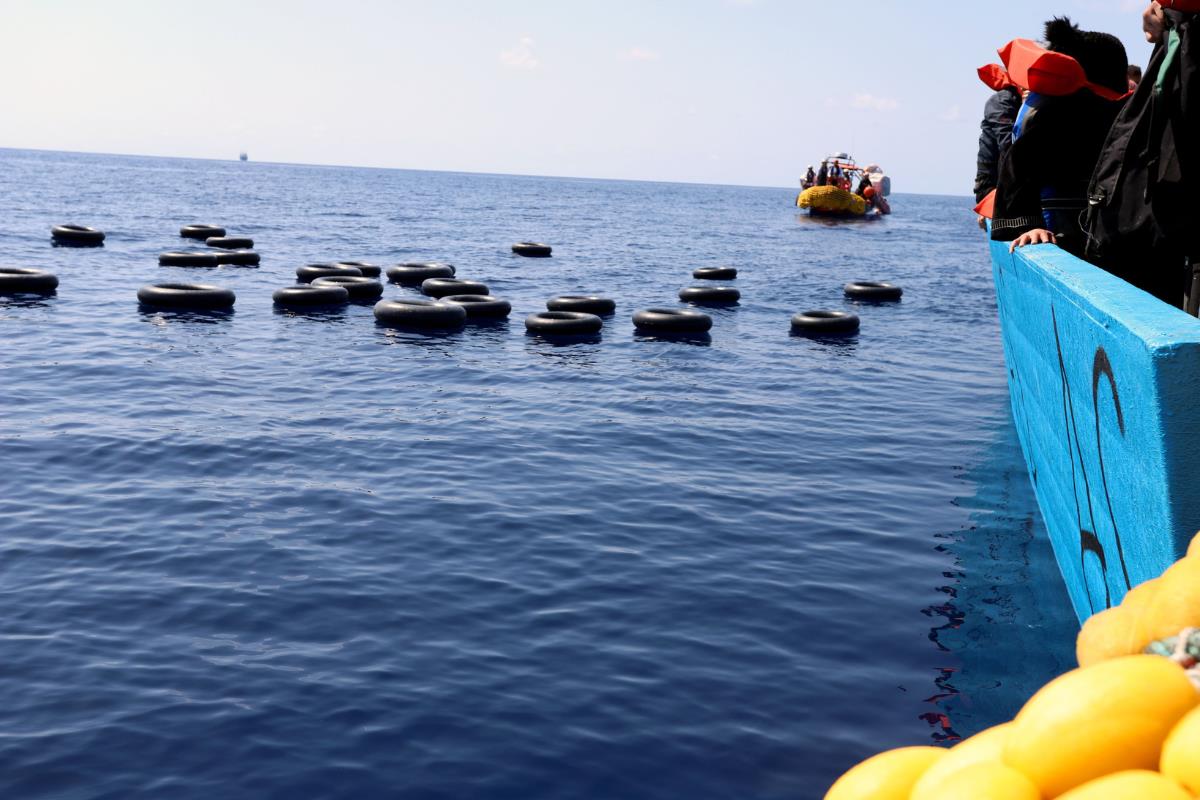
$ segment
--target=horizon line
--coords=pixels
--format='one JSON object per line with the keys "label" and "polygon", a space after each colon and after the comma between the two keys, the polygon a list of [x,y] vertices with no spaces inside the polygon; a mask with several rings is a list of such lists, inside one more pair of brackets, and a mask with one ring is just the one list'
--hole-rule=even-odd
{"label": "horizon line", "polygon": [[[717,183],[702,181],[669,180],[520,173],[486,172],[463,170],[306,162],[290,162],[249,159],[245,162],[241,162],[239,157],[225,158],[79,150],[65,150],[45,148],[0,146],[0,151],[17,151],[143,158],[152,159],[195,160],[227,163],[250,163],[272,166],[299,166],[338,169],[362,169],[392,171],[423,172],[494,177],[539,178],[547,179],[696,186],[787,190],[798,191],[798,187],[759,184]],[[971,197],[968,194],[929,193],[925,196],[958,197]]]}

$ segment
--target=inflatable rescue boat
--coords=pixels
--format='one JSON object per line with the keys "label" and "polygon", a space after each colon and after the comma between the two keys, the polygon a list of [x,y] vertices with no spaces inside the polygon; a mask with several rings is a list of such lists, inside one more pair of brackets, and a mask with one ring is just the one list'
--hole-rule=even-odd
{"label": "inflatable rescue boat", "polygon": [[[869,212],[878,215],[891,213],[886,197],[890,194],[890,178],[875,164],[864,167],[858,167],[847,153],[836,153],[823,160],[821,171],[817,173],[814,180],[802,180],[802,190],[796,198],[796,206],[808,210],[811,215],[822,216],[865,217]],[[869,183],[859,194],[856,190],[865,180]]]}

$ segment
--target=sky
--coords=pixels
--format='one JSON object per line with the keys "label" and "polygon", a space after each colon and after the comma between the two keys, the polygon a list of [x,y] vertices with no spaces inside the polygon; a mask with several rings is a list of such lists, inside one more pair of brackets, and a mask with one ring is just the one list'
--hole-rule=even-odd
{"label": "sky", "polygon": [[0,0],[0,147],[230,159],[245,150],[252,160],[480,172],[794,187],[806,166],[839,149],[885,168],[898,192],[970,194],[981,111],[989,92],[974,74],[1009,38],[1037,38],[1050,15],[1068,15],[1085,29],[1106,30],[1124,40],[1131,62],[1145,65],[1151,50],[1140,33],[1142,0],[1019,0],[1009,2],[902,0],[837,3],[796,0],[207,0],[204,4],[158,0]]}

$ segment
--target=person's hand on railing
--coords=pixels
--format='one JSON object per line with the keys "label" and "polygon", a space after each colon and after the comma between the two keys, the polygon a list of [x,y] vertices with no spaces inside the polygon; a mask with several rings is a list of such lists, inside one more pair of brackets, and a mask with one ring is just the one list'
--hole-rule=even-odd
{"label": "person's hand on railing", "polygon": [[1011,242],[1009,252],[1014,252],[1016,248],[1034,244],[1056,244],[1057,241],[1055,235],[1052,231],[1045,229],[1035,229],[1022,234]]}

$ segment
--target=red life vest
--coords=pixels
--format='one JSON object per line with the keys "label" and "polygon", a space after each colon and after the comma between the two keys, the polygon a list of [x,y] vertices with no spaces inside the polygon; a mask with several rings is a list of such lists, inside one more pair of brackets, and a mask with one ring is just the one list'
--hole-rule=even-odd
{"label": "red life vest", "polygon": [[1004,66],[992,64],[979,68],[978,73],[982,81],[996,91],[1010,86],[1048,96],[1066,96],[1085,88],[1105,100],[1115,101],[1125,99],[1131,92],[1119,92],[1089,81],[1083,68],[1075,58],[1062,53],[1051,51],[1030,40],[1017,38],[1011,41],[998,51]]}

